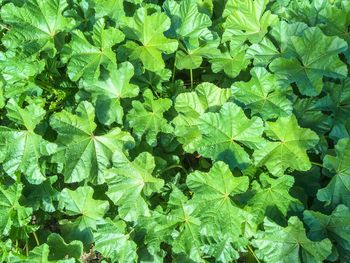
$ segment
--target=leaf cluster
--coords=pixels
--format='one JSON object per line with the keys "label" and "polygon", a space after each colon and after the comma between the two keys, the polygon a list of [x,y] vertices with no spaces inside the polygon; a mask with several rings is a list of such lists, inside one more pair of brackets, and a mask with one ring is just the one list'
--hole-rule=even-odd
{"label": "leaf cluster", "polygon": [[95,0],[0,0],[0,262],[263,262],[274,263],[307,262],[350,262],[350,32],[350,1],[343,0]]}

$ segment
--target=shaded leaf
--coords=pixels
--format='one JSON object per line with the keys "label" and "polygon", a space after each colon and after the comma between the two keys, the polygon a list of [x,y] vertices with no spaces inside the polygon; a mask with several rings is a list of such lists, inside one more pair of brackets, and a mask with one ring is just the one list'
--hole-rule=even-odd
{"label": "shaded leaf", "polygon": [[270,10],[265,10],[269,0],[254,0],[238,1],[231,0],[227,1],[223,15],[225,17],[227,16],[224,26],[225,30],[223,36],[223,40],[225,41],[230,38],[235,37],[243,37],[249,40],[250,42],[255,43],[259,42],[267,32],[268,27],[272,25],[278,21],[278,16],[271,14]]}
{"label": "shaded leaf", "polygon": [[17,171],[24,173],[28,181],[33,184],[40,184],[46,179],[44,171],[44,167],[41,158],[52,154],[56,151],[57,145],[43,139],[41,135],[37,134],[34,130],[41,120],[43,119],[46,112],[39,105],[31,104],[24,108],[22,108],[11,98],[6,106],[8,118],[24,128],[19,130],[10,128],[5,126],[0,126],[0,148],[2,152],[0,155],[0,160],[3,166],[3,168],[9,176],[14,177]]}
{"label": "shaded leaf", "polygon": [[124,112],[122,105],[120,103],[121,99],[130,98],[137,96],[139,92],[139,88],[135,85],[129,83],[134,74],[134,68],[130,62],[124,62],[119,65],[118,69],[114,69],[110,71],[108,78],[102,80],[94,81],[88,81],[83,84],[85,90],[89,91],[92,95],[96,105],[96,115],[100,122],[106,125],[109,125],[116,121],[118,123],[122,123]]}
{"label": "shaded leaf", "polygon": [[151,175],[155,167],[154,158],[149,153],[143,152],[131,162],[122,155],[121,155],[116,152],[113,157],[113,168],[106,173],[106,181],[108,185],[107,195],[111,200],[115,204],[118,206],[118,212],[121,218],[127,221],[136,221],[140,215],[146,216],[150,215],[149,207],[144,197],[150,196],[154,192],[159,192],[163,186],[164,181]]}
{"label": "shaded leaf", "polygon": [[252,79],[248,82],[237,82],[231,87],[234,98],[240,102],[246,105],[247,108],[251,109],[252,113],[262,116],[263,119],[271,119],[290,115],[293,109],[291,101],[286,96],[288,91],[279,87],[274,75],[268,73],[266,69],[260,67],[256,67],[251,70]]}
{"label": "shaded leaf", "polygon": [[264,232],[259,232],[252,243],[257,249],[255,252],[257,256],[265,261],[273,263],[281,262],[323,262],[331,253],[332,244],[328,239],[324,239],[321,241],[312,241],[307,238],[303,224],[297,217],[291,217],[288,222],[288,226],[284,228],[265,218],[264,225]]}
{"label": "shaded leaf", "polygon": [[32,210],[31,208],[20,205],[19,200],[21,198],[22,188],[22,184],[16,183],[12,185],[7,187],[0,186],[0,211],[2,215],[0,221],[0,230],[3,235],[8,235],[11,228],[13,226],[20,228],[25,226],[30,222]]}
{"label": "shaded leaf", "polygon": [[287,168],[291,168],[302,171],[305,171],[311,169],[311,164],[306,151],[318,144],[319,138],[316,133],[315,133],[309,129],[300,128],[294,115],[290,115],[289,117],[280,117],[274,122],[267,122],[266,124],[265,133],[270,140],[261,145],[259,149],[255,151],[253,155],[255,160],[256,165],[260,166],[265,165],[272,174],[276,176],[282,176]]}
{"label": "shaded leaf", "polygon": [[100,67],[101,65],[107,68],[116,64],[116,58],[115,54],[112,50],[112,47],[116,44],[124,40],[124,36],[122,32],[115,28],[106,28],[104,20],[100,18],[94,26],[91,39],[86,37],[82,31],[76,30],[72,32],[72,38],[63,54],[64,62],[68,61],[67,70],[68,75],[72,81],[76,81],[82,77],[87,80],[96,80],[100,75]]}
{"label": "shaded leaf", "polygon": [[350,219],[350,213],[349,208],[343,205],[339,205],[332,213],[331,215],[325,215],[321,213],[313,211],[304,211],[304,219],[305,223],[309,226],[310,230],[309,235],[313,240],[320,240],[328,237],[335,242],[336,247],[340,257],[340,262],[348,262],[350,259],[350,227],[348,223]]}
{"label": "shaded leaf", "polygon": [[197,144],[201,137],[200,131],[198,125],[200,116],[205,113],[210,111],[214,112],[219,110],[221,105],[225,103],[231,97],[231,90],[227,89],[221,89],[210,83],[202,83],[197,86],[194,92],[188,92],[179,94],[176,98],[175,104],[175,108],[178,114],[178,116],[172,121],[175,125],[175,134],[183,145],[184,149],[189,152],[192,152],[196,150]]}
{"label": "shaded leaf", "polygon": [[151,91],[152,90],[146,90],[143,95],[144,99],[144,104],[139,101],[133,101],[132,104],[133,107],[126,116],[130,126],[133,128],[133,133],[140,139],[144,134],[146,140],[149,145],[154,146],[158,143],[156,141],[158,133],[162,132],[164,133],[168,133],[172,132],[172,128],[169,124],[167,120],[163,116],[164,112],[166,112],[170,108],[172,104],[171,100],[167,98],[163,98],[155,99]]}
{"label": "shaded leaf", "polygon": [[93,188],[87,186],[83,186],[73,190],[65,188],[61,191],[59,202],[59,208],[64,211],[65,214],[72,216],[79,216],[75,221],[77,223],[80,230],[83,230],[87,228],[96,229],[96,224],[101,221],[103,222],[103,217],[108,209],[109,205],[107,201],[95,200],[93,197],[94,192]]}
{"label": "shaded leaf", "polygon": [[137,248],[135,243],[131,240],[129,235],[125,231],[125,222],[121,221],[112,220],[108,218],[105,224],[98,225],[97,230],[94,234],[95,248],[105,257],[109,258],[113,261],[118,261],[127,263],[136,261],[138,257],[136,253]]}
{"label": "shaded leaf", "polygon": [[163,13],[156,12],[148,16],[146,8],[140,8],[135,13],[133,17],[125,19],[125,25],[123,29],[128,39],[136,41],[129,44],[127,48],[131,49],[130,60],[140,59],[141,60],[145,68],[151,71],[157,71],[163,69],[165,65],[162,57],[162,53],[171,54],[177,49],[178,44],[177,40],[169,39],[164,36],[164,32],[168,30],[170,26],[170,19]]}
{"label": "shaded leaf", "polygon": [[79,241],[72,241],[71,243],[67,244],[59,234],[53,233],[48,236],[47,240],[47,244],[49,247],[50,252],[49,256],[49,260],[72,259],[73,258],[79,260],[82,255],[83,251],[83,246],[81,242]]}
{"label": "shaded leaf", "polygon": [[302,37],[291,37],[291,43],[296,56],[289,58],[276,58],[270,65],[270,69],[283,81],[287,83],[296,83],[301,93],[308,96],[315,96],[319,94],[323,87],[323,76],[339,79],[345,78],[347,75],[347,66],[339,59],[338,54],[344,51],[348,48],[346,42],[338,37],[331,37],[325,36],[319,28],[309,28],[304,31]]}
{"label": "shaded leaf", "polygon": [[8,49],[17,48],[23,48],[24,53],[33,54],[40,51],[47,51],[51,56],[56,52],[55,41],[60,41],[62,46],[62,39],[60,39],[59,33],[69,31],[74,25],[73,19],[64,17],[63,12],[67,7],[68,5],[66,0],[30,0],[24,1],[24,5],[21,7],[16,6],[12,3],[7,4],[1,8],[1,16],[4,22],[12,26],[11,28],[2,40],[2,42]]}
{"label": "shaded leaf", "polygon": [[217,161],[221,160],[229,164],[231,168],[237,167],[244,168],[250,163],[250,159],[248,153],[240,144],[253,149],[263,142],[263,138],[261,136],[264,127],[261,119],[257,117],[247,118],[242,109],[236,105],[230,102],[224,104],[219,113],[206,113],[202,115],[199,121],[199,127],[202,137],[199,143],[198,151],[202,156],[210,158]]}
{"label": "shaded leaf", "polygon": [[126,150],[132,147],[134,141],[129,133],[122,131],[118,128],[114,128],[107,133],[102,135],[95,135],[94,132],[97,126],[94,121],[95,115],[94,108],[89,102],[83,101],[77,107],[75,115],[67,111],[60,112],[53,115],[50,120],[50,125],[59,133],[56,141],[60,147],[60,152],[56,154],[56,161],[63,164],[64,168],[63,172],[65,177],[65,181],[70,183],[82,181],[86,179],[96,183],[104,183],[104,171],[111,166],[111,160],[113,153],[117,151],[126,153]]}
{"label": "shaded leaf", "polygon": [[335,147],[336,156],[330,155],[326,155],[324,159],[324,167],[331,171],[334,175],[331,180],[326,187],[319,190],[317,194],[318,199],[332,205],[332,207],[336,207],[339,204],[344,204],[348,206],[350,205],[350,138],[345,138],[340,140],[339,140]]}

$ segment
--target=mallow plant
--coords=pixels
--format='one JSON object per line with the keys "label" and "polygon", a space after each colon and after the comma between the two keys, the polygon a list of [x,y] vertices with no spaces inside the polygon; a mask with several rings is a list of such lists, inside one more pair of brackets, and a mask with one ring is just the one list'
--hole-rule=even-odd
{"label": "mallow plant", "polygon": [[61,263],[86,262],[228,262],[289,263],[350,262],[350,80],[348,71],[350,60],[350,1],[342,0],[0,0],[0,262]]}

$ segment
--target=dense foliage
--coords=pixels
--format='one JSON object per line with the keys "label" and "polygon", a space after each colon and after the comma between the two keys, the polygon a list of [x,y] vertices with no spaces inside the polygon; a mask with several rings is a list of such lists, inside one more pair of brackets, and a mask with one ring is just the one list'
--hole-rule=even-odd
{"label": "dense foliage", "polygon": [[350,262],[350,81],[348,70],[350,63],[350,0],[105,0],[1,0],[0,105],[0,233],[0,259],[6,262],[255,262]]}

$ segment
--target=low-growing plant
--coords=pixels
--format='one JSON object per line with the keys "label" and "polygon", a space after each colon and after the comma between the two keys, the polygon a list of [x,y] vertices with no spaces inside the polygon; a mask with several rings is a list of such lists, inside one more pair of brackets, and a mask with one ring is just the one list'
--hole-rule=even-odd
{"label": "low-growing plant", "polygon": [[350,58],[350,2],[345,0],[44,0],[1,0],[0,91],[0,258],[2,262],[252,262],[280,263],[350,262],[350,80],[348,73]]}

